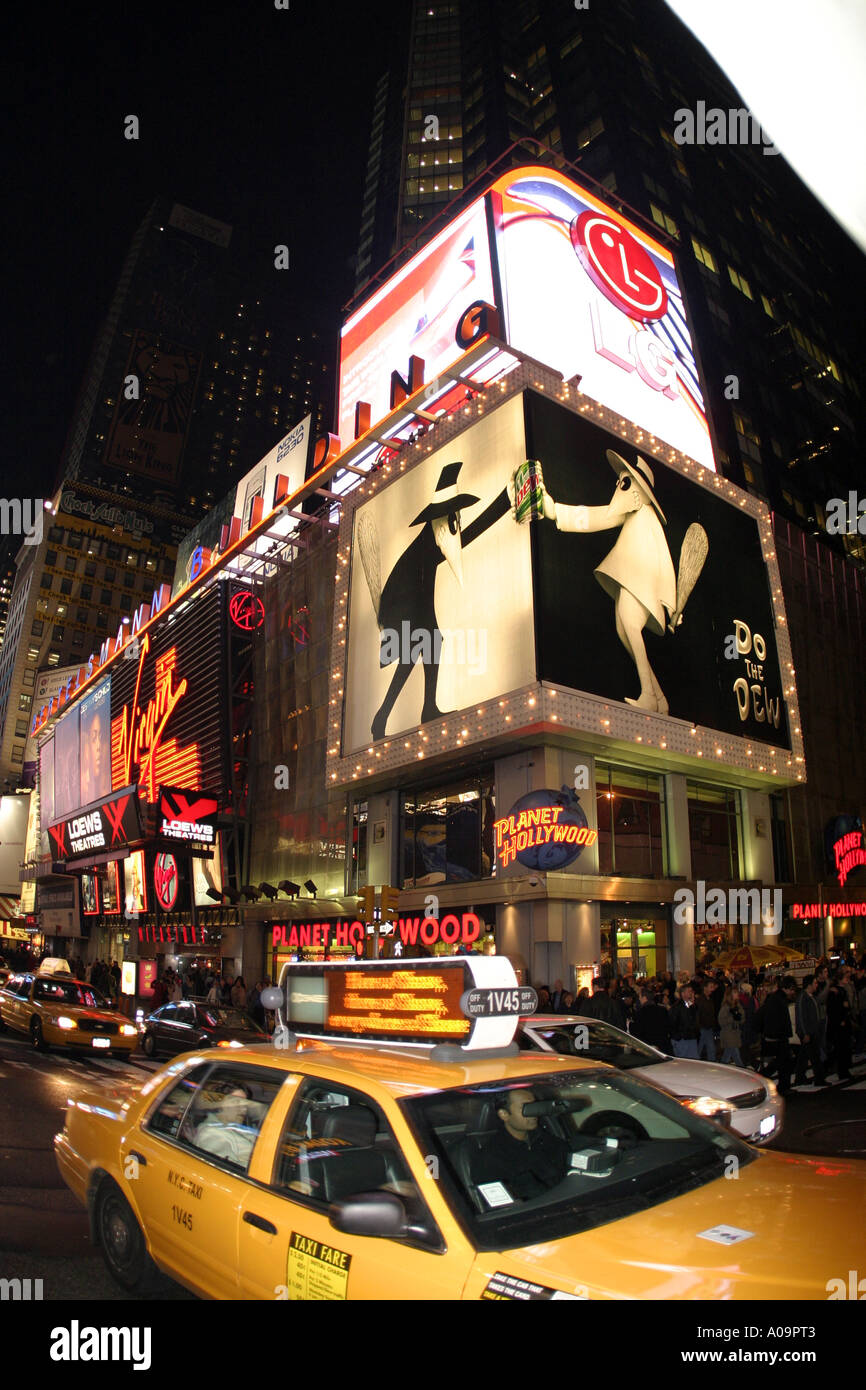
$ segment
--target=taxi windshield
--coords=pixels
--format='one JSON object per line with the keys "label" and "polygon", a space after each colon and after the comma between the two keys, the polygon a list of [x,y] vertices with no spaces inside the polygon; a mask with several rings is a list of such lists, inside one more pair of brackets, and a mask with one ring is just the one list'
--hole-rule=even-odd
{"label": "taxi windshield", "polygon": [[647,1209],[723,1176],[733,1155],[739,1167],[753,1161],[755,1153],[728,1132],[699,1117],[653,1085],[613,1070],[592,1068],[428,1093],[401,1102],[425,1155],[435,1156],[443,1188],[479,1250],[509,1249],[567,1237]]}
{"label": "taxi windshield", "polygon": [[60,980],[56,979],[38,979],[34,991],[34,1001],[51,1002],[76,1007],[101,1008],[109,1008],[107,1001],[93,988],[83,983],[69,980]]}
{"label": "taxi windshield", "polygon": [[[530,1022],[528,1031],[546,1042],[553,1051],[568,1056],[608,1063],[625,1070],[661,1064],[670,1059],[633,1036],[603,1021],[586,1020],[574,1023],[538,1024]],[[520,1045],[525,1048],[530,1039],[525,1032]]]}

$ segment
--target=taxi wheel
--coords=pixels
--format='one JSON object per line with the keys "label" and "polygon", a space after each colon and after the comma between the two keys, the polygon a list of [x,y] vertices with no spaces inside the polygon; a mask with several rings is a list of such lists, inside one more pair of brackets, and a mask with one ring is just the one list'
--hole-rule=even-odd
{"label": "taxi wheel", "polygon": [[150,1058],[154,1056],[155,1052],[155,1041],[153,1035],[149,1033],[145,1035],[141,1045],[144,1055]]}
{"label": "taxi wheel", "polygon": [[152,1284],[157,1275],[156,1267],[147,1252],[143,1235],[131,1208],[118,1187],[110,1180],[104,1182],[99,1191],[96,1208],[96,1224],[103,1256],[110,1273],[117,1283],[126,1290],[142,1292]]}
{"label": "taxi wheel", "polygon": [[47,1045],[44,1038],[41,1022],[39,1019],[34,1017],[31,1021],[30,1026],[30,1036],[31,1044],[34,1050],[41,1052],[47,1051]]}

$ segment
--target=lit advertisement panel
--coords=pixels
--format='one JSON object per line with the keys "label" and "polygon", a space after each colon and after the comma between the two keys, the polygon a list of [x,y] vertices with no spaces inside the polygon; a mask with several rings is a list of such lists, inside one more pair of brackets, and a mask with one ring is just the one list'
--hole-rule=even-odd
{"label": "lit advertisement panel", "polygon": [[[791,748],[769,583],[757,522],[713,489],[699,484],[564,407],[533,392],[527,394],[528,450],[542,465],[545,489],[556,505],[556,518],[531,521],[539,678],[646,710],[784,748]],[[568,575],[568,595],[563,594],[563,576]]]}
{"label": "lit advertisement panel", "polygon": [[147,910],[147,895],[144,853],[141,849],[131,853],[123,862],[125,916],[133,917]]}
{"label": "lit advertisement panel", "polygon": [[506,488],[515,469],[526,459],[522,397],[516,396],[355,509],[349,605],[344,747],[347,752],[521,686],[534,679],[535,669],[531,600],[530,532],[514,521]]}
{"label": "lit advertisement panel", "polygon": [[102,910],[105,915],[119,914],[121,910],[120,903],[119,880],[119,866],[117,861],[112,861],[106,867],[106,873],[101,883],[102,889]]}
{"label": "lit advertisement panel", "polygon": [[54,736],[55,759],[54,776],[54,817],[58,818],[66,816],[81,805],[80,782],[79,707],[72,708],[58,721]]}
{"label": "lit advertisement panel", "polygon": [[502,288],[503,332],[510,345],[559,371],[566,380],[580,373],[580,391],[711,469],[715,468],[693,346],[686,320],[684,304],[671,253],[640,227],[559,172],[541,167],[517,169],[499,179],[491,190],[498,267]]}
{"label": "lit advertisement panel", "polygon": [[97,915],[99,911],[99,881],[94,873],[84,873],[81,877],[81,889],[82,911],[84,915]]}
{"label": "lit advertisement panel", "polygon": [[[78,664],[41,671],[37,674],[32,699],[32,711],[38,711],[68,686],[69,681],[76,677],[79,670]],[[38,759],[37,739],[31,730],[25,744],[23,770],[23,785],[28,786],[32,785]],[[32,731],[32,717],[30,723]]]}
{"label": "lit advertisement panel", "polygon": [[129,659],[114,664],[111,680],[111,758],[112,784],[115,788],[135,783],[142,787],[146,801],[155,802],[160,784],[199,792],[205,787],[221,798],[225,788],[225,745],[228,737],[224,695],[224,646],[226,585],[217,585],[156,632],[146,632],[130,650]]}
{"label": "lit advertisement panel", "polygon": [[194,900],[197,907],[212,907],[219,904],[219,899],[208,895],[208,890],[212,890],[221,896],[222,890],[221,857],[220,836],[217,832],[214,854],[210,859],[197,857],[192,858],[192,869]]}
{"label": "lit advertisement panel", "polygon": [[110,702],[111,676],[94,688],[79,704],[80,734],[80,754],[81,804],[86,805],[108,795],[111,789],[110,746]]}
{"label": "lit advertisement panel", "polygon": [[55,820],[54,799],[54,739],[52,735],[39,749],[39,784],[40,806],[40,823],[42,835],[46,835],[49,825]]}
{"label": "lit advertisement panel", "polygon": [[399,270],[347,322],[342,329],[338,434],[345,444],[354,437],[354,410],[357,401],[370,403],[373,423],[389,414],[391,373],[396,370],[405,380],[411,355],[422,358],[427,382],[462,354],[455,341],[455,330],[466,309],[477,300],[493,303],[493,280],[484,199],[477,200]]}

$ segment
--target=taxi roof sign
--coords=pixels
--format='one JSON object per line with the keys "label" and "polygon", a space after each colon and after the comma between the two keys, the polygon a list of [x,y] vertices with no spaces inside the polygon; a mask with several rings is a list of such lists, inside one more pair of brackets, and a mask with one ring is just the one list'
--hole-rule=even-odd
{"label": "taxi roof sign", "polygon": [[[446,1042],[471,1052],[503,1048],[512,1043],[522,1011],[505,1006],[521,992],[511,962],[504,956],[463,955],[419,960],[348,962],[285,963],[281,975],[277,1026],[295,1036],[344,1041],[348,1039],[383,1044],[432,1047]],[[479,993],[496,992],[502,1008],[468,1008],[468,1000]]]}

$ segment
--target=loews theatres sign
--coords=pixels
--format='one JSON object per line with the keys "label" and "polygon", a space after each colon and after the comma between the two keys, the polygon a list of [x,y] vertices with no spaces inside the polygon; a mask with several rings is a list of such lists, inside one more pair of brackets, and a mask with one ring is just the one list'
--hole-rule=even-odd
{"label": "loews theatres sign", "polygon": [[57,861],[67,861],[100,851],[122,851],[130,844],[142,838],[137,791],[134,786],[127,786],[86,812],[74,815],[48,827]]}

